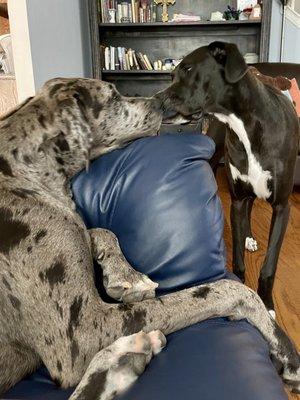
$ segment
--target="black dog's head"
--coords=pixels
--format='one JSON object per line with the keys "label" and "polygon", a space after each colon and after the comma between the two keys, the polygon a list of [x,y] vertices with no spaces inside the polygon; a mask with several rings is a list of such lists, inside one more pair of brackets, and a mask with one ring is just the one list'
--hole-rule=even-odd
{"label": "black dog's head", "polygon": [[175,118],[179,115],[187,119],[198,119],[200,114],[210,112],[217,112],[221,110],[224,104],[228,104],[231,100],[233,93],[233,85],[236,85],[245,75],[247,71],[247,65],[244,60],[236,45],[222,42],[214,42],[207,46],[201,47],[186,56],[173,72],[172,76],[173,80],[171,85],[165,90],[156,95],[162,102],[162,107],[164,111],[164,119]]}

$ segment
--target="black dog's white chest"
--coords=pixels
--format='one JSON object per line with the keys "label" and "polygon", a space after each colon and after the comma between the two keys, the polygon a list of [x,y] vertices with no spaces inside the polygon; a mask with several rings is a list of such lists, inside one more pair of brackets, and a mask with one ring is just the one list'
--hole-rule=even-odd
{"label": "black dog's white chest", "polygon": [[271,192],[268,186],[268,181],[272,179],[271,172],[263,169],[259,161],[253,153],[251,148],[251,144],[244,125],[243,121],[234,114],[227,115],[215,113],[215,117],[220,121],[229,125],[229,126],[235,133],[239,139],[243,144],[248,161],[248,169],[247,173],[242,173],[234,163],[234,159],[229,163],[230,171],[232,178],[234,182],[238,180],[250,184],[252,187],[253,191],[258,198],[267,199],[271,196]]}

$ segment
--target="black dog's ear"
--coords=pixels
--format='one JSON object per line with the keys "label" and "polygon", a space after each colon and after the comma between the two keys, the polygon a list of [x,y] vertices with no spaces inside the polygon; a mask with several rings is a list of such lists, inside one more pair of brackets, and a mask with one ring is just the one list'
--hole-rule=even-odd
{"label": "black dog's ear", "polygon": [[225,79],[230,83],[235,83],[244,77],[247,72],[248,67],[242,55],[235,44],[220,42],[212,42],[208,47],[211,54],[216,60],[219,64],[223,65],[225,74]]}

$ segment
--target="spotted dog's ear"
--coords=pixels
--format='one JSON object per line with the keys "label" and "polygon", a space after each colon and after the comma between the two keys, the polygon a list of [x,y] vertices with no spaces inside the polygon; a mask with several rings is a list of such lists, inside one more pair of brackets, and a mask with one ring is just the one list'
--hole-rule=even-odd
{"label": "spotted dog's ear", "polygon": [[236,83],[244,77],[248,70],[248,67],[242,55],[235,44],[220,42],[212,42],[208,47],[210,53],[215,59],[216,61],[224,67],[225,77],[226,81],[230,83]]}
{"label": "spotted dog's ear", "polygon": [[92,142],[92,133],[85,109],[84,103],[81,98],[80,93],[70,89],[57,94],[56,99],[56,119],[59,123],[60,131],[64,133],[65,139],[68,143],[69,147],[77,150],[81,150],[81,153],[86,157],[86,170],[89,166],[90,151]]}

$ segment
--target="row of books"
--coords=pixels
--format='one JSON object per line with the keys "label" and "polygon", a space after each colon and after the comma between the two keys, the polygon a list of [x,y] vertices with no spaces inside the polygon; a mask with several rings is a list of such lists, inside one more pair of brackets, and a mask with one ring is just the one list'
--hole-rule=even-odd
{"label": "row of books", "polygon": [[107,47],[101,46],[101,58],[104,62],[103,69],[106,70],[158,70],[156,71],[165,70],[172,70],[182,60],[173,60],[169,59],[163,60],[157,60],[152,63],[147,55],[132,49],[127,49],[123,47],[112,47],[114,46]]}
{"label": "row of books", "polygon": [[99,9],[101,13],[101,21],[104,23],[137,23],[152,22],[156,22],[156,18],[157,6],[153,0],[99,0]]}

